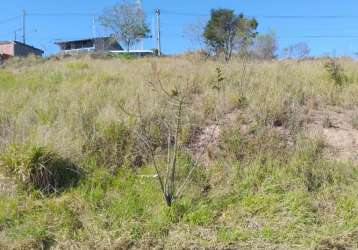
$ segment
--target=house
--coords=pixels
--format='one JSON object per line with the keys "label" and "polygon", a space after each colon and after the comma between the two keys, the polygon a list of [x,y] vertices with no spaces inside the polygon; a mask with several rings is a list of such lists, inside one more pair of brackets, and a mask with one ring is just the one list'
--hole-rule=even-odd
{"label": "house", "polygon": [[119,43],[112,37],[96,37],[98,38],[93,38],[77,40],[63,41],[58,42],[54,43],[57,44],[60,48],[62,53],[66,53],[87,52],[108,52],[113,50],[118,51],[119,51],[123,50]]}
{"label": "house", "polygon": [[0,57],[2,58],[17,57],[25,57],[30,55],[41,56],[43,55],[44,51],[42,51],[42,50],[21,42],[17,41],[0,41]]}

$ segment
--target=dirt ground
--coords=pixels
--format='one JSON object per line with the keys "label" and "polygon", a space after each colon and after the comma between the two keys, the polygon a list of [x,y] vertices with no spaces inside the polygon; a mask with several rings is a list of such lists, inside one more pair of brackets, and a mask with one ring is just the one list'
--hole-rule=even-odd
{"label": "dirt ground", "polygon": [[[329,107],[324,110],[312,110],[308,113],[306,118],[307,122],[305,128],[306,134],[311,137],[322,137],[326,145],[325,152],[328,159],[340,161],[351,161],[358,164],[358,129],[354,128],[352,122],[352,118],[357,115],[357,111],[349,110],[336,109],[333,107]],[[235,110],[223,115],[219,121],[213,122],[208,124],[199,131],[194,138],[190,147],[195,159],[199,159],[204,165],[208,165],[210,160],[207,154],[211,152],[214,154],[218,151],[221,132],[224,126],[234,122],[240,114],[240,110]],[[279,127],[276,130],[285,134],[290,134],[285,128]]]}
{"label": "dirt ground", "polygon": [[309,120],[307,128],[307,132],[312,136],[322,136],[326,144],[327,155],[329,159],[334,160],[351,161],[358,164],[358,129],[353,128],[352,119],[357,112],[353,110],[343,110],[331,108],[327,110],[320,110],[310,111]]}

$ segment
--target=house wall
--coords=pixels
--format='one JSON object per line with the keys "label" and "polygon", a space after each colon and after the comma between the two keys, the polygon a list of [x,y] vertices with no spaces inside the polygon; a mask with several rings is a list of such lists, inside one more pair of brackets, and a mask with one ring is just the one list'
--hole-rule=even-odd
{"label": "house wall", "polygon": [[0,54],[3,54],[13,56],[14,54],[14,44],[12,43],[8,43],[4,44],[0,44]]}
{"label": "house wall", "polygon": [[22,44],[16,43],[15,42],[14,51],[14,55],[17,56],[27,56],[31,55],[42,56],[42,51],[26,46]]}

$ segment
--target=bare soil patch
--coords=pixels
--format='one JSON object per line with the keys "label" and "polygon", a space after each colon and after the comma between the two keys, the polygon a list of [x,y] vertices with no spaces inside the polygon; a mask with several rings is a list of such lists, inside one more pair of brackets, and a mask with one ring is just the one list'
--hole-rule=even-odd
{"label": "bare soil patch", "polygon": [[326,148],[328,158],[333,160],[350,161],[358,163],[358,130],[353,127],[352,120],[357,111],[330,108],[326,110],[315,110],[310,112],[307,127],[307,131],[310,136],[321,136],[325,141],[327,147]]}
{"label": "bare soil patch", "polygon": [[[340,161],[351,161],[354,163],[358,163],[358,130],[353,126],[352,119],[358,112],[354,110],[345,110],[337,108],[329,107],[327,109],[315,110],[311,110],[307,115],[307,123],[305,129],[308,136],[314,138],[323,138],[326,144],[325,153],[328,159]],[[224,126],[234,123],[241,113],[241,111],[237,109],[224,114],[220,120],[206,123],[208,124],[200,129],[191,142],[190,149],[193,153],[194,159],[200,159],[203,165],[207,166],[214,155],[218,153],[220,146],[220,135]],[[288,130],[281,127],[274,127],[275,130],[288,137],[289,141],[291,141],[290,134]]]}
{"label": "bare soil patch", "polygon": [[231,111],[224,114],[219,120],[215,121],[208,122],[207,125],[199,130],[194,137],[189,147],[192,152],[195,159],[199,159],[205,166],[209,165],[211,159],[218,153],[220,145],[220,137],[223,127],[234,122],[240,114],[240,109],[236,109]]}

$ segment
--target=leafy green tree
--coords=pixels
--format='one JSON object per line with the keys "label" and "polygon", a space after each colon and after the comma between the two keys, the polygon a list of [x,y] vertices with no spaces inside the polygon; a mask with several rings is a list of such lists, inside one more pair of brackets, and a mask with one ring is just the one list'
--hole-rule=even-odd
{"label": "leafy green tree", "polygon": [[124,43],[128,52],[130,47],[137,43],[142,39],[146,37],[150,31],[145,21],[145,15],[142,9],[135,4],[127,1],[123,1],[122,3],[119,3],[108,9],[106,9],[100,19],[103,26],[108,28],[112,30],[116,38]]}
{"label": "leafy green tree", "polygon": [[246,52],[253,39],[257,34],[256,30],[258,26],[258,22],[254,19],[250,19],[246,18],[243,14],[236,15],[233,10],[227,9],[215,9],[211,11],[211,17],[206,26],[204,32],[204,36],[206,44],[211,51],[218,55],[223,52],[227,61],[231,58],[233,51],[238,51],[242,53]]}

